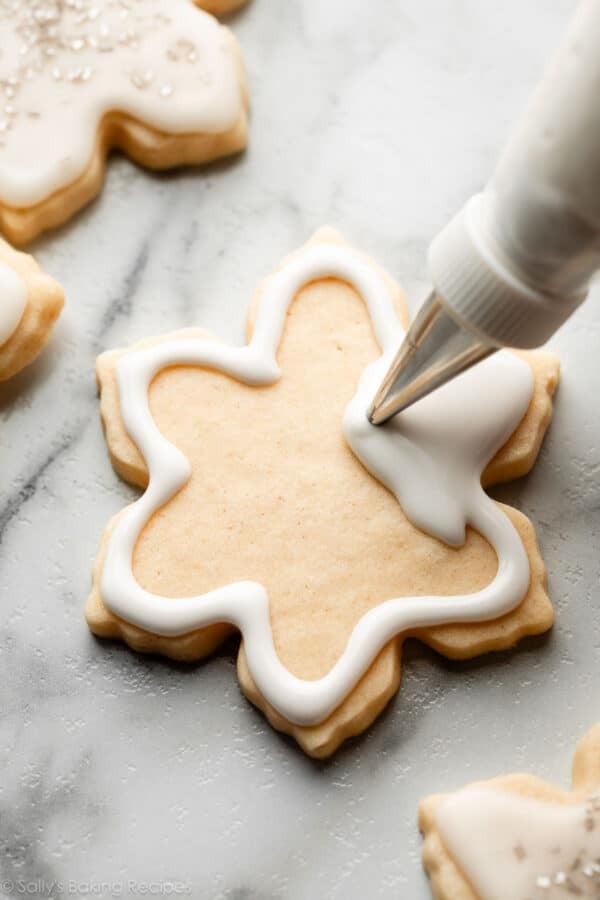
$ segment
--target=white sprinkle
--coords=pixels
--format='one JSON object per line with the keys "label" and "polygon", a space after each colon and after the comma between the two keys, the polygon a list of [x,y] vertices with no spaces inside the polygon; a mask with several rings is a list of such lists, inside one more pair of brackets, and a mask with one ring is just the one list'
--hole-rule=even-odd
{"label": "white sprinkle", "polygon": [[112,40],[108,37],[101,37],[97,44],[99,52],[109,52],[113,51],[115,46]]}
{"label": "white sprinkle", "polygon": [[[0,28],[10,29],[13,36],[14,52],[18,59],[12,72],[5,69],[0,78],[0,131],[9,131],[30,119],[42,115],[33,101],[34,110],[20,97],[27,82],[74,84],[73,91],[83,91],[84,84],[99,76],[111,61],[95,60],[102,54],[127,48],[131,55],[153,35],[160,36],[174,19],[156,8],[168,5],[154,0],[0,0]],[[154,65],[149,57],[140,56],[139,68],[126,68],[121,77],[128,80],[140,91],[152,88],[153,95],[167,100],[178,90],[175,77],[169,79],[165,56]],[[197,63],[201,57],[200,49],[184,32],[181,37],[163,42],[161,51],[169,59],[183,65]]]}
{"label": "white sprinkle", "polygon": [[130,80],[133,85],[136,89],[141,90],[146,87],[146,83],[144,80],[143,76],[138,73],[134,71],[130,75]]}

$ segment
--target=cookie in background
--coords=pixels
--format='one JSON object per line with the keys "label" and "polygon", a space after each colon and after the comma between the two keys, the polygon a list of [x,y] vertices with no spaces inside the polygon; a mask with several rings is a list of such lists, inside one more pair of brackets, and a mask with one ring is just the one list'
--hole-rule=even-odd
{"label": "cookie in background", "polygon": [[192,0],[138,0],[133,8],[126,4],[99,3],[95,0],[78,0],[77,4],[8,3],[0,6],[0,77],[6,101],[0,118],[0,228],[12,243],[22,245],[46,229],[60,225],[90,201],[101,190],[107,153],[115,147],[143,166],[154,169],[204,163],[242,150],[247,141],[247,102],[244,69],[238,44],[232,33]]}
{"label": "cookie in background", "polygon": [[53,326],[62,309],[64,301],[63,291],[56,281],[42,271],[32,256],[16,251],[5,241],[0,238],[0,381],[13,376],[36,358],[45,346]]}
{"label": "cookie in background", "polygon": [[423,861],[436,900],[569,900],[574,897],[591,899],[600,896],[600,723],[590,730],[577,745],[574,758],[571,791],[560,790],[531,775],[515,774],[473,784],[454,793],[429,797],[420,806],[420,826],[424,836]]}

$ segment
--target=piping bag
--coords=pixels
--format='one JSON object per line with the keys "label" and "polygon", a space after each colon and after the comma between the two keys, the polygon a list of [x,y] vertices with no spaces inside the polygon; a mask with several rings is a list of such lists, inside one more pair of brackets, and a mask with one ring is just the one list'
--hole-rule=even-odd
{"label": "piping bag", "polygon": [[502,154],[488,189],[472,197],[430,244],[428,261],[433,291],[418,312],[367,413],[372,424],[378,425],[502,347],[531,348],[542,345],[584,301],[594,274],[600,267],[600,0],[582,0],[563,40]]}

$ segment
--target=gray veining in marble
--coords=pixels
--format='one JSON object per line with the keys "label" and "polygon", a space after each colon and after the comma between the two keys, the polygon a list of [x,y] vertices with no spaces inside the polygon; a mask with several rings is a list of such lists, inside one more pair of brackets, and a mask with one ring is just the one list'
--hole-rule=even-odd
{"label": "gray veining in marble", "polygon": [[246,53],[253,102],[252,143],[245,157],[202,170],[155,176],[113,157],[102,197],[72,223],[33,247],[41,263],[65,285],[69,304],[44,358],[0,390],[2,495],[0,506],[0,896],[139,896],[144,883],[160,897],[181,889],[194,897],[263,900],[364,897],[427,900],[415,814],[420,795],[505,771],[527,769],[566,783],[574,739],[598,718],[600,521],[599,321],[592,300],[553,341],[565,364],[554,424],[533,475],[496,493],[533,517],[546,561],[558,620],[552,636],[466,665],[451,664],[416,646],[407,651],[402,689],[373,729],[327,763],[313,763],[271,729],[239,693],[230,654],[192,668],[136,656],[121,646],[92,639],[81,616],[98,541],[108,518],[135,495],[111,470],[99,424],[92,365],[99,350],[169,329],[201,323],[229,340],[241,341],[247,300],[260,277],[323,222],[335,225],[401,277],[414,304],[423,295],[426,243],[465,198],[485,182],[504,137],[567,20],[572,0],[376,0],[256,0],[231,21]]}

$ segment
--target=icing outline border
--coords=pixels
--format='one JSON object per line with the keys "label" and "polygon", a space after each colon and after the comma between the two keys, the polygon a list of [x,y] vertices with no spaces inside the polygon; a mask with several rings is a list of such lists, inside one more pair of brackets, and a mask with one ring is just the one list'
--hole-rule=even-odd
{"label": "icing outline border", "polygon": [[[201,338],[179,338],[129,352],[118,361],[116,372],[122,422],[148,465],[149,485],[139,499],[123,510],[109,539],[99,587],[104,604],[118,617],[153,634],[174,637],[227,621],[241,632],[250,674],[264,699],[291,723],[311,726],[322,722],[343,702],[384,646],[402,632],[430,626],[489,621],[501,617],[520,605],[530,585],[529,561],[519,534],[506,514],[486,495],[479,481],[471,486],[474,502],[469,503],[467,522],[491,544],[498,558],[498,570],[492,582],[480,591],[465,595],[404,597],[386,600],[366,613],[355,625],[343,653],[328,673],[314,682],[296,677],[280,662],[272,642],[267,591],[258,582],[236,582],[194,597],[165,598],[142,589],[132,573],[133,548],[151,516],[182,488],[191,474],[190,464],[183,454],[161,434],[150,413],[148,391],[154,377],[165,368],[176,365],[199,366],[223,372],[250,386],[270,385],[282,375],[275,357],[288,311],[298,292],[312,281],[334,278],[352,285],[364,300],[383,355],[373,367],[372,378],[386,365],[404,334],[395,310],[392,295],[381,273],[351,249],[327,242],[307,247],[266,280],[250,342],[240,348]],[[350,402],[343,428],[353,450],[372,473],[398,496],[393,474],[375,473],[362,456],[360,444],[365,432],[372,437],[364,412],[367,404]],[[511,435],[522,416],[522,411],[496,449]],[[375,441],[385,440],[386,430],[379,428]],[[533,377],[528,365],[512,357],[529,372],[533,391]]]}

